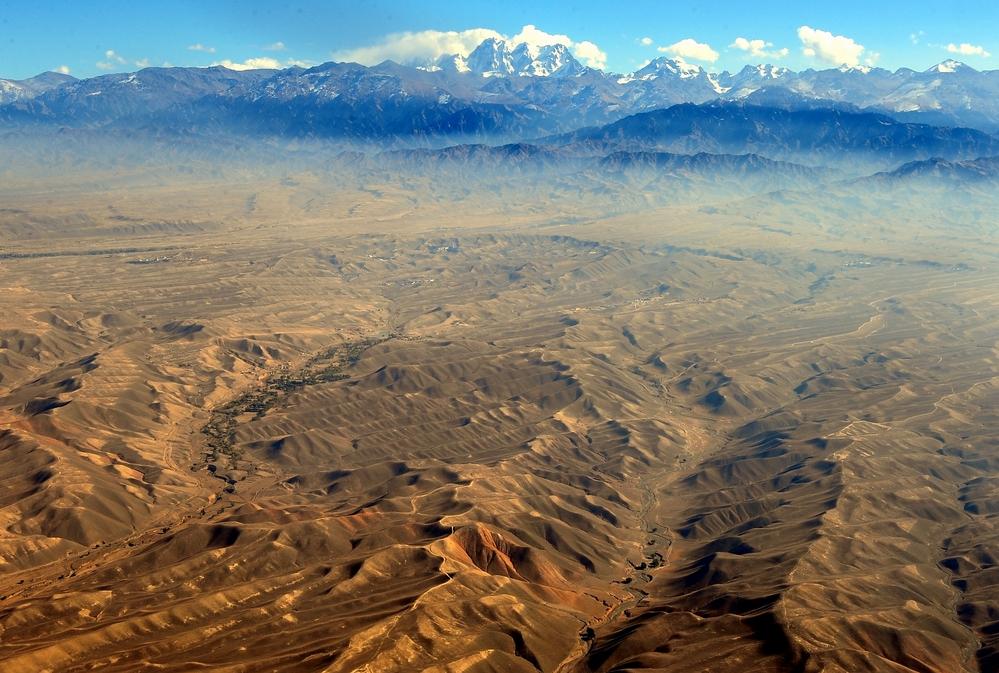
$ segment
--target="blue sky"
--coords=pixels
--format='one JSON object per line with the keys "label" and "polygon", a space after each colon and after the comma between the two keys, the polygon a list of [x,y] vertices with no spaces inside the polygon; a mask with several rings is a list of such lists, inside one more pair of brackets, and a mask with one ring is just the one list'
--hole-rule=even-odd
{"label": "blue sky", "polygon": [[952,56],[978,69],[999,69],[999,2],[829,2],[722,2],[702,3],[646,2],[521,2],[514,0],[446,2],[385,0],[281,3],[242,1],[105,2],[0,0],[0,77],[21,78],[62,67],[78,77],[134,70],[147,65],[261,65],[312,64],[332,60],[425,58],[450,47],[466,48],[480,37],[492,33],[529,40],[565,42],[587,62],[624,73],[659,55],[677,55],[715,70],[736,70],[747,63],[774,62],[796,69],[830,67],[837,62],[923,69]]}

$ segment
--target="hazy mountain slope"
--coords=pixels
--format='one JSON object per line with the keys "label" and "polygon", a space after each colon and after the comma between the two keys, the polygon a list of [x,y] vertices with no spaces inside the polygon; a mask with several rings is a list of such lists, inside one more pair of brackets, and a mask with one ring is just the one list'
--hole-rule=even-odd
{"label": "hazy mountain slope", "polygon": [[942,156],[949,158],[968,158],[991,154],[999,150],[999,141],[984,133],[970,129],[934,127],[926,125],[899,123],[883,115],[834,109],[792,110],[727,103],[702,105],[684,104],[665,109],[633,115],[602,127],[590,128],[546,139],[546,143],[557,145],[584,144],[607,148],[638,149],[657,149],[679,152],[747,153],[752,152],[775,158],[789,158],[813,162],[842,162],[852,155],[887,162]]}
{"label": "hazy mountain slope", "polygon": [[75,77],[65,74],[49,71],[28,79],[20,80],[0,79],[0,105],[31,99],[49,90],[77,81]]}
{"label": "hazy mountain slope", "polygon": [[909,162],[890,172],[877,175],[872,177],[890,180],[901,181],[914,178],[927,179],[934,179],[946,182],[991,182],[999,180],[999,157],[992,156],[962,161],[949,161],[937,158],[921,161]]}
{"label": "hazy mountain slope", "polygon": [[[825,107],[871,110],[909,120],[949,126],[968,125],[991,132],[999,128],[999,71],[978,71],[955,61],[946,61],[924,72],[858,67],[796,72],[770,65],[747,66],[736,73],[713,73],[677,58],[659,57],[627,76],[583,66],[561,45],[538,47],[487,39],[467,56],[449,55],[421,65],[402,65],[388,61],[371,67],[348,63],[327,63],[313,67],[235,72],[220,68],[149,68],[133,73],[106,75],[78,81],[51,72],[22,82],[0,79],[0,124],[107,125],[133,130],[148,122],[151,114],[158,129],[177,131],[197,124],[223,127],[230,116],[240,132],[399,140],[460,135],[509,141],[612,122],[628,115],[684,103],[743,100],[795,110]],[[441,120],[461,121],[459,133],[448,133]],[[266,114],[274,124],[252,124],[253,118]]]}

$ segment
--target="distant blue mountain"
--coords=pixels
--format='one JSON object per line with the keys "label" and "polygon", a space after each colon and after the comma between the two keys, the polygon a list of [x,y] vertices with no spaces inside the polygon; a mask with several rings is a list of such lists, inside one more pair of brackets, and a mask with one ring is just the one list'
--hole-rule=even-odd
{"label": "distant blue mountain", "polygon": [[49,71],[28,79],[20,80],[0,79],[0,105],[3,105],[33,98],[49,90],[78,80],[70,75]]}
{"label": "distant blue mountain", "polygon": [[[529,48],[494,40],[485,42],[468,56],[449,55],[424,64],[404,65],[388,62],[369,67],[351,63],[327,63],[311,68],[236,71],[225,68],[147,68],[134,73],[104,75],[82,80],[53,73],[22,81],[0,80],[0,129],[31,125],[134,131],[256,134],[432,145],[474,139],[493,143],[531,138],[617,123],[634,115],[682,104],[711,104],[698,115],[725,113],[731,139],[702,119],[704,138],[688,132],[683,149],[715,152],[785,144],[790,153],[808,148],[850,151],[884,151],[892,156],[921,158],[938,148],[944,158],[965,158],[975,145],[987,150],[988,138],[963,132],[935,132],[904,125],[873,133],[877,124],[929,120],[940,127],[970,124],[984,131],[999,130],[999,71],[981,72],[950,60],[926,71],[843,68],[797,72],[768,65],[748,66],[736,73],[713,73],[678,59],[658,58],[628,76],[608,73],[581,65],[565,48]],[[751,136],[734,111],[738,102],[769,109],[769,122],[793,125],[771,139]],[[798,122],[822,124],[822,137],[812,142]],[[840,117],[778,115],[779,110],[794,113],[834,109]],[[698,107],[684,107],[671,113],[675,124]]]}
{"label": "distant blue mountain", "polygon": [[655,150],[674,152],[755,153],[771,157],[834,161],[859,154],[890,161],[905,161],[929,157],[972,158],[999,153],[999,140],[983,132],[971,129],[942,127],[900,122],[882,114],[825,108],[794,110],[734,103],[711,103],[702,105],[682,104],[659,110],[636,114],[604,126],[587,128],[545,139],[545,145],[588,144],[602,149]]}
{"label": "distant blue mountain", "polygon": [[889,183],[915,180],[931,180],[939,184],[956,183],[999,183],[999,155],[963,161],[950,161],[938,158],[909,162],[891,171],[879,173],[871,178]]}

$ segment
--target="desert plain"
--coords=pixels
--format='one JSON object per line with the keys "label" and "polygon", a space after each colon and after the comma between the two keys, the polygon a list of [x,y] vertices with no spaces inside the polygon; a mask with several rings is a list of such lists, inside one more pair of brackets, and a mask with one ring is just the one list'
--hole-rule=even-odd
{"label": "desert plain", "polygon": [[0,668],[7,673],[254,671],[483,673],[734,672],[983,672],[999,669],[999,499],[999,256],[994,219],[899,196],[888,206],[839,208],[821,194],[758,196],[708,206],[595,189],[499,186],[496,191],[384,179],[345,180],[314,172],[240,176],[119,174],[111,170],[79,180],[10,180],[3,185],[0,216]]}

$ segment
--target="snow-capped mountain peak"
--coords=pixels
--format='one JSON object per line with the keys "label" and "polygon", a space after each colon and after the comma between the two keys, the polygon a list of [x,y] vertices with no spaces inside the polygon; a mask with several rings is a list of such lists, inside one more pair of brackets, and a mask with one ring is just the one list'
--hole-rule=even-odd
{"label": "snow-capped mountain peak", "polygon": [[769,85],[775,81],[793,74],[789,69],[769,64],[760,64],[756,65],[746,65],[739,72],[732,74],[725,72],[720,74],[720,80],[734,87],[749,87],[754,90],[763,85]]}
{"label": "snow-capped mountain peak", "polygon": [[513,44],[499,38],[490,38],[484,41],[465,58],[458,55],[450,55],[442,57],[435,63],[441,68],[459,72],[469,72],[487,77],[498,76],[575,76],[585,71],[585,67],[576,60],[565,45],[533,45],[526,43]]}
{"label": "snow-capped mountain peak", "polygon": [[[108,119],[124,113],[161,113],[177,102],[203,101],[210,108],[215,97],[252,104],[268,100],[332,106],[370,101],[377,109],[388,101],[400,107],[436,106],[435,113],[446,114],[465,108],[484,128],[502,118],[548,131],[576,124],[592,124],[640,111],[667,108],[675,104],[744,101],[750,105],[792,110],[829,108],[866,110],[893,115],[906,121],[968,126],[994,133],[999,126],[999,70],[979,71],[951,59],[920,73],[903,67],[893,72],[880,68],[833,68],[796,72],[770,64],[747,65],[735,73],[709,71],[698,65],[663,55],[627,75],[615,75],[583,66],[565,45],[526,44],[500,38],[485,40],[470,53],[452,54],[419,63],[400,64],[389,61],[372,66],[349,63],[326,63],[307,69],[233,71],[225,68],[153,68],[80,80],[53,72],[26,80],[0,79],[0,119],[7,121],[35,116],[60,120]],[[26,103],[41,96],[39,103]]]}
{"label": "snow-capped mountain peak", "polygon": [[514,68],[510,56],[510,48],[506,41],[495,38],[488,38],[472,51],[466,59],[466,64],[470,71],[485,76],[500,74],[504,75],[513,74]]}
{"label": "snow-capped mountain peak", "polygon": [[974,69],[964,63],[952,59],[948,59],[928,69],[927,72],[942,73],[955,73],[961,71],[973,71]]}
{"label": "snow-capped mountain peak", "polygon": [[663,76],[684,79],[690,79],[699,77],[706,72],[698,65],[688,63],[681,58],[658,57],[631,75],[633,79],[646,80],[655,79]]}
{"label": "snow-capped mountain peak", "polygon": [[514,64],[520,75],[546,76],[555,74],[570,75],[577,75],[584,69],[571,54],[565,45],[559,44],[533,47],[523,43],[514,49]]}
{"label": "snow-capped mountain peak", "polygon": [[757,76],[763,79],[767,79],[776,80],[786,75],[790,72],[788,68],[780,67],[770,64],[760,64],[754,67]]}
{"label": "snow-capped mountain peak", "polygon": [[76,81],[74,77],[65,74],[53,72],[46,72],[31,78],[22,80],[0,79],[0,105],[21,100],[30,99],[51,89]]}
{"label": "snow-capped mountain peak", "polygon": [[470,72],[466,57],[456,54],[444,55],[438,58],[433,65],[427,68],[429,70],[444,70],[450,72],[465,73]]}

